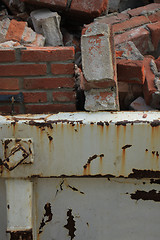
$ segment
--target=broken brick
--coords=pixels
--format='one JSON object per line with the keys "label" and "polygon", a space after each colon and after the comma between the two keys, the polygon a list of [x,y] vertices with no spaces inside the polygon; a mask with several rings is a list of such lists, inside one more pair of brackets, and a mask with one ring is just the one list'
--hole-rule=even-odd
{"label": "broken brick", "polygon": [[160,40],[160,22],[158,22],[156,23],[148,24],[147,26],[151,32],[151,38],[153,45],[155,49],[156,50],[157,50]]}
{"label": "broken brick", "polygon": [[139,60],[131,60],[121,59],[117,59],[117,75],[118,81],[132,83],[136,83],[143,84],[145,80],[144,66],[143,61]]}
{"label": "broken brick", "polygon": [[137,48],[141,53],[141,54],[145,54],[149,51],[150,47],[150,35],[149,31],[148,31],[142,27],[139,27],[125,32],[121,34],[119,34],[114,37],[115,43],[115,45],[117,45],[124,42],[131,41],[134,43]]}

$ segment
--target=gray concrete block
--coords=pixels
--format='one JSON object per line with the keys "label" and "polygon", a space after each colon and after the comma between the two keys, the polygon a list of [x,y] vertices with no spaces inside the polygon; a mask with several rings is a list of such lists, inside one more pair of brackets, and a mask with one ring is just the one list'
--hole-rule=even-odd
{"label": "gray concrete block", "polygon": [[50,10],[46,9],[39,9],[41,10],[36,10],[31,12],[31,17],[35,31],[38,33],[43,35],[46,39],[46,45],[51,46],[61,46],[63,45],[62,36],[60,29],[60,25],[61,17],[55,12],[51,12]]}
{"label": "gray concrete block", "polygon": [[113,89],[113,86],[112,88],[104,89],[93,89],[84,92],[85,94],[85,107],[84,105],[85,110],[90,111],[106,111],[115,110],[119,110],[119,105],[117,95],[116,88]]}
{"label": "gray concrete block", "polygon": [[90,25],[87,29],[84,35],[82,35],[81,39],[82,61],[82,65],[84,76],[88,82],[91,81],[96,81],[113,80],[113,82],[115,78],[114,73],[114,64],[112,48],[113,44],[113,38],[112,38],[110,25],[95,22],[95,23]]}

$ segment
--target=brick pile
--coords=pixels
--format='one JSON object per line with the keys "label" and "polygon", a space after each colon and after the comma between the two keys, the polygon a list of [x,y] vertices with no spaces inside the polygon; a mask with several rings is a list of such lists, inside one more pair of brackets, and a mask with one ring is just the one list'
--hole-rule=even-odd
{"label": "brick pile", "polygon": [[119,89],[119,93],[121,109],[125,109],[129,108],[130,103],[138,97],[140,96],[144,97],[146,104],[151,106],[156,109],[160,109],[160,93],[158,88],[159,78],[160,74],[158,69],[153,71],[152,65],[158,68],[159,58],[155,59],[160,55],[160,3],[153,3],[148,5],[120,13],[111,14],[95,19],[94,22],[89,25],[86,25],[81,34],[85,34],[86,29],[93,28],[97,23],[101,24],[112,25],[112,29],[114,34],[114,38],[116,54],[117,70],[117,76]]}
{"label": "brick pile", "polygon": [[[15,16],[14,18],[6,14],[4,10],[0,11],[0,113],[46,113],[51,112],[84,110],[89,111],[108,111],[127,110],[131,109],[136,110],[146,110],[160,109],[160,0],[155,0],[154,3],[148,4],[150,0],[133,1],[129,2],[125,1],[115,1],[116,5],[112,6],[111,1],[105,0],[92,1],[86,2],[86,0],[79,1],[39,0],[12,0],[9,5],[7,0],[2,0],[5,4]],[[125,9],[132,4],[137,8],[129,9]],[[114,12],[116,7],[116,11],[125,10],[121,12]],[[111,5],[113,13],[108,13],[111,9]],[[49,9],[41,9],[41,7],[46,7]],[[72,24],[70,19],[75,20]],[[9,96],[8,99],[4,96]]]}

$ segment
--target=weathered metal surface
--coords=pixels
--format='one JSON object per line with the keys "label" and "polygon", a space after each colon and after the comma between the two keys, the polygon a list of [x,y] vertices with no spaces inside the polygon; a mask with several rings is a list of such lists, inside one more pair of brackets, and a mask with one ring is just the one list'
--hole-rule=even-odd
{"label": "weathered metal surface", "polygon": [[33,163],[34,154],[33,149],[33,142],[31,138],[20,139],[10,138],[6,138],[2,140],[3,148],[3,153],[5,158],[9,158],[9,157],[11,154],[17,162],[16,156],[14,157],[13,154],[14,156],[13,152],[14,152],[16,148],[21,147],[19,148],[23,151],[24,150],[25,155],[21,157],[26,159],[23,159],[23,164],[29,164]]}
{"label": "weathered metal surface", "polygon": [[22,231],[23,232],[27,233],[32,231],[32,182],[28,180],[14,179],[10,179],[6,180],[6,193],[7,199],[6,203],[7,209],[7,232],[14,233],[11,235],[15,236],[17,231],[18,232],[22,235]]}
{"label": "weathered metal surface", "polygon": [[[100,112],[98,113],[65,113],[45,115],[28,115],[13,117],[0,117],[0,132],[1,138],[13,138],[17,139],[26,138],[31,138],[35,144],[33,146],[35,155],[33,164],[26,165],[22,164],[10,172],[3,167],[1,177],[22,177],[24,178],[37,176],[44,177],[77,176],[77,177],[92,176],[107,176],[120,177],[118,176],[140,178],[141,176],[145,178],[148,174],[158,178],[160,177],[160,163],[159,159],[160,149],[159,143],[160,135],[160,112],[124,112],[114,113]],[[2,148],[0,145],[1,160],[4,158]]]}
{"label": "weathered metal surface", "polygon": [[[79,240],[83,239],[92,240],[106,239],[106,238],[123,240],[128,238],[132,240],[138,239],[155,240],[159,239],[159,212],[160,202],[153,198],[160,192],[160,184],[154,183],[150,183],[150,179],[145,179],[138,180],[134,179],[114,178],[43,178],[33,178],[34,191],[33,202],[33,239],[36,240],[72,240]],[[6,212],[5,187],[4,180],[0,178],[0,187],[1,191],[0,198],[0,217],[1,221],[0,230],[0,235],[2,240],[23,240],[30,240],[31,231],[19,232],[6,233]],[[145,200],[143,196],[136,199],[131,196],[137,195],[137,191],[151,194]],[[22,219],[20,211],[16,211],[16,218]],[[17,197],[17,205],[20,200],[19,194]],[[24,238],[18,238],[21,233]],[[24,239],[27,235],[28,232],[28,238]]]}
{"label": "weathered metal surface", "polygon": [[[160,191],[160,185],[156,184],[150,184],[150,180],[120,179],[92,178],[40,179],[36,178],[35,181],[35,190],[36,200],[35,204],[36,212],[36,228],[35,239],[42,240],[52,239],[57,240],[61,239],[64,240],[76,240],[85,239],[90,240],[109,239],[117,239],[121,240],[128,239],[134,240],[136,239],[157,240],[159,236],[159,213],[160,201],[156,201],[154,198],[155,194]],[[153,198],[151,192],[149,200],[141,199],[137,200],[132,198],[132,194],[135,194],[137,190],[142,191],[149,192],[153,191]],[[39,232],[46,211],[45,207],[47,203],[49,207],[51,215],[50,221],[46,222]],[[73,188],[78,189],[78,191],[74,191]],[[49,218],[46,215],[46,220]],[[73,186],[71,188],[67,186]],[[146,229],[143,232],[142,229]]]}
{"label": "weathered metal surface", "polygon": [[1,164],[6,167],[9,171],[12,171],[14,169],[26,159],[29,155],[29,154],[21,145],[17,144],[12,150],[11,153],[8,157],[1,161]]}

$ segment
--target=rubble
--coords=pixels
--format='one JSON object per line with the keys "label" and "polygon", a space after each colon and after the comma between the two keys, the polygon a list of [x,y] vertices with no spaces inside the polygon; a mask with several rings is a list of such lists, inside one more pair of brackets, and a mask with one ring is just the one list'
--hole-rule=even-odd
{"label": "rubble", "polygon": [[74,1],[58,0],[51,1],[49,0],[22,0],[25,2],[32,5],[37,5],[41,8],[43,7],[53,9],[51,10],[63,12],[62,13],[62,14],[72,18],[73,19],[77,19],[83,23],[89,22],[93,20],[94,18],[99,16],[103,13],[106,12],[108,5],[108,0],[92,0],[88,1],[84,0],[78,1],[79,0]]}
{"label": "rubble", "polygon": [[140,97],[139,97],[133,101],[130,105],[130,109],[136,111],[150,111],[153,110],[151,111],[155,110],[155,109],[151,107],[146,104],[144,98]]}
{"label": "rubble", "polygon": [[35,31],[40,34],[41,34],[45,37],[47,46],[61,46],[63,45],[62,36],[60,29],[60,23],[61,17],[55,12],[51,12],[50,10],[46,9],[39,9],[41,10],[36,10],[31,12],[31,17]]}
{"label": "rubble", "polygon": [[6,18],[1,21],[0,22],[0,43],[3,43],[7,41],[13,41],[18,42],[23,45],[41,46],[45,46],[44,45],[45,38],[42,35],[35,33],[32,29],[28,27],[26,22],[22,22],[14,20],[14,19],[10,21],[10,19],[8,18]]}
{"label": "rubble", "polygon": [[[54,79],[60,78],[56,82],[56,89],[61,88],[62,89],[45,94],[43,93],[40,98],[41,105],[38,106],[36,112],[40,111],[40,106],[45,109],[45,102],[49,100],[50,104],[47,108],[51,110],[52,100],[54,104],[54,108],[59,109],[59,104],[63,102],[63,108],[75,110],[100,111],[133,110],[135,111],[160,109],[160,1],[138,0],[125,1],[127,0],[108,0],[88,1],[84,0],[80,1],[40,0],[2,0],[3,4],[0,9],[0,52],[5,54],[4,60],[0,59],[3,69],[5,65],[9,62],[8,68],[14,71],[12,77],[12,71],[8,73],[6,66],[0,79],[0,85],[3,84],[5,79],[3,74],[7,74],[7,79],[13,78],[16,84],[21,74],[29,74],[29,79],[24,79],[24,86],[29,92],[31,85],[25,85],[33,81],[36,85],[36,89],[44,90],[46,82],[52,88],[50,80],[52,74]],[[57,62],[58,56],[54,56],[54,63],[49,51],[53,52],[53,47],[58,47],[61,61],[61,63]],[[65,62],[68,47],[74,47],[74,58],[69,59]],[[36,72],[36,79],[33,79],[36,69],[32,68],[30,73],[28,68],[28,61],[32,64],[36,61],[36,67],[41,75]],[[31,47],[34,49],[26,50],[29,54],[26,59],[23,50],[27,47]],[[21,59],[22,63],[16,67],[16,72],[14,64]],[[36,109],[33,105],[31,108],[27,105],[27,112]],[[39,94],[35,93],[34,101],[38,101]],[[27,96],[34,96],[34,90]],[[77,99],[75,103],[75,91],[76,90]],[[24,104],[29,104],[29,97],[27,97],[27,102]],[[22,48],[18,53],[18,47]],[[44,67],[40,67],[46,62]],[[73,65],[76,64],[75,71]],[[66,79],[70,82],[65,83]]]}

